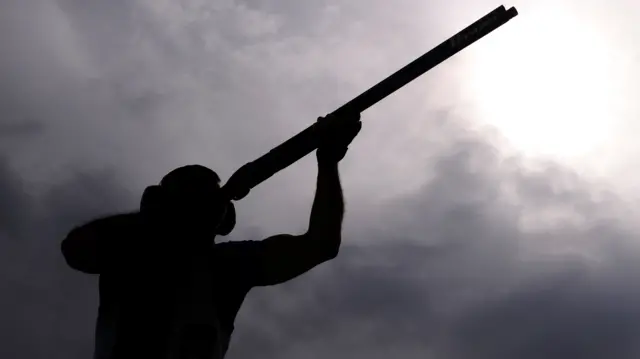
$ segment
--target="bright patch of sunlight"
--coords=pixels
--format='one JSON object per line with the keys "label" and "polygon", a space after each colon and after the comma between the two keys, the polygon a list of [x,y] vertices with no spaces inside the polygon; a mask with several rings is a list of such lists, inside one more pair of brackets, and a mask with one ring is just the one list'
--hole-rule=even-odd
{"label": "bright patch of sunlight", "polygon": [[612,139],[617,119],[615,113],[615,80],[614,50],[598,27],[579,15],[573,15],[570,9],[554,8],[530,8],[511,21],[482,40],[472,49],[463,85],[480,121],[496,127],[516,149],[528,155],[539,156],[550,156],[560,159],[584,158],[591,156],[602,146],[606,146]]}

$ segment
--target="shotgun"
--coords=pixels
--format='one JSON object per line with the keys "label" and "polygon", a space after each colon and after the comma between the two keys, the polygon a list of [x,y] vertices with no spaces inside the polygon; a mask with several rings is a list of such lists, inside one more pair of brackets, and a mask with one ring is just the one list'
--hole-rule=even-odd
{"label": "shotgun", "polygon": [[507,10],[502,5],[402,68],[370,88],[331,113],[323,120],[315,123],[259,158],[244,165],[235,172],[223,187],[223,191],[228,198],[236,201],[245,197],[251,189],[285,168],[317,149],[321,137],[334,122],[346,118],[350,118],[348,114],[358,114],[362,112],[452,56],[506,23],[518,14],[517,10],[513,7]]}

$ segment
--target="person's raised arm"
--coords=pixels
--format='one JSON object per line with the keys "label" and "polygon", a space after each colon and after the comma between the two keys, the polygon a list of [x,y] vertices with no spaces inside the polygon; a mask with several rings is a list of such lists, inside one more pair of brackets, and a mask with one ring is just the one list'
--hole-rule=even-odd
{"label": "person's raised arm", "polygon": [[71,268],[85,273],[94,274],[99,274],[117,260],[118,253],[123,247],[128,238],[130,238],[138,220],[138,213],[125,213],[97,219],[72,229],[61,243],[61,251],[67,263]]}
{"label": "person's raised arm", "polygon": [[258,276],[256,285],[271,285],[281,283],[294,278],[308,271],[316,266],[337,256],[341,243],[341,235],[344,210],[344,203],[338,168],[338,164],[346,154],[348,146],[359,132],[361,127],[358,114],[358,119],[344,119],[344,124],[332,131],[317,150],[318,170],[316,191],[309,222],[308,230],[302,235],[283,234],[270,237],[259,243],[256,260],[258,260]]}

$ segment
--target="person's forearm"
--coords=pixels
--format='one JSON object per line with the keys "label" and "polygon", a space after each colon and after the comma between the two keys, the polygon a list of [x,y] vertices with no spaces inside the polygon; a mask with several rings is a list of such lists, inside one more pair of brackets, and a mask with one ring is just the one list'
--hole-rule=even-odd
{"label": "person's forearm", "polygon": [[318,168],[317,185],[315,197],[312,208],[308,233],[310,236],[326,243],[328,249],[337,251],[340,245],[341,237],[342,224],[344,213],[344,203],[338,168],[338,163],[331,163],[327,164],[319,164]]}
{"label": "person's forearm", "polygon": [[121,214],[94,220],[77,227],[72,230],[61,243],[61,250],[68,264],[75,269],[87,273],[97,274],[109,267],[110,263],[118,261],[114,258],[121,249],[124,244],[122,240],[126,238],[128,228],[132,228],[135,218],[135,214]]}
{"label": "person's forearm", "polygon": [[101,270],[101,265],[99,257],[99,247],[101,247],[100,236],[95,235],[94,227],[100,224],[102,219],[98,219],[72,229],[64,239],[61,244],[61,251],[68,265],[72,268],[86,273],[99,274]]}

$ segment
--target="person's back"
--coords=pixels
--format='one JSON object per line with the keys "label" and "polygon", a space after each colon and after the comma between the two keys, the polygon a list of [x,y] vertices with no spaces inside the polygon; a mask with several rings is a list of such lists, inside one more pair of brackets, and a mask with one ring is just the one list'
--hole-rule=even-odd
{"label": "person's back", "polygon": [[251,273],[255,273],[251,253],[258,245],[256,241],[215,243],[209,250],[186,255],[160,249],[139,251],[134,263],[121,262],[122,267],[101,273],[99,286],[100,294],[100,304],[96,335],[96,359],[135,357],[139,355],[157,358],[222,358],[226,352],[234,327],[234,320],[246,295],[256,282]]}

